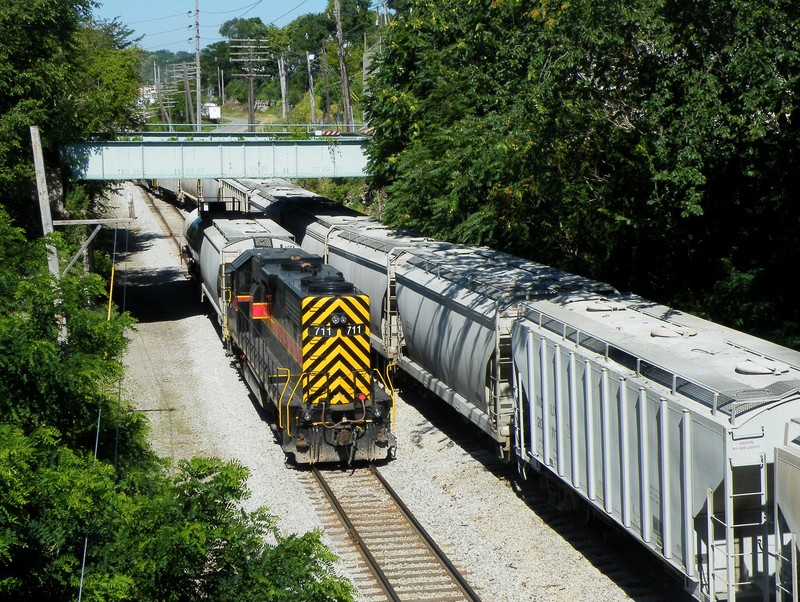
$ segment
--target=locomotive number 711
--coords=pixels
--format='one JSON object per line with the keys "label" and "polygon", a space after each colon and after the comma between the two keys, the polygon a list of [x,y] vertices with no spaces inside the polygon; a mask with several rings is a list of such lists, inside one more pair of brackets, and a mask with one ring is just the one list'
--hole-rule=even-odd
{"label": "locomotive number 711", "polygon": [[361,324],[351,325],[335,327],[328,325],[319,325],[311,326],[311,335],[315,337],[331,337],[335,336],[340,332],[346,336],[351,336],[360,335],[365,333],[365,325]]}

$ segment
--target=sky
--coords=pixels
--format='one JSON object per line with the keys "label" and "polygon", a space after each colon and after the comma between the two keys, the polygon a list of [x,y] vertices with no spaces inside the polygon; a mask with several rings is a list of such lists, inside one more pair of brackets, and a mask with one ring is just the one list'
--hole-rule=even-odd
{"label": "sky", "polygon": [[[117,19],[136,32],[134,37],[145,36],[138,44],[147,51],[165,49],[174,52],[182,51],[195,52],[195,0],[100,0],[100,6],[93,11],[97,19]],[[203,47],[223,39],[219,34],[219,28],[226,21],[236,18],[247,18],[260,17],[264,23],[283,27],[298,17],[310,13],[323,13],[328,4],[328,0],[198,0],[200,16],[200,46]]]}

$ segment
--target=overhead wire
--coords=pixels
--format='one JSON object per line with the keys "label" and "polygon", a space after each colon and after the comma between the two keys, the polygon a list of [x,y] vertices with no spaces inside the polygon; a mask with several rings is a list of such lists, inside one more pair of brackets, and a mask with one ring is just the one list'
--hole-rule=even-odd
{"label": "overhead wire", "polygon": [[177,13],[177,14],[162,16],[163,17],[158,17],[136,21],[128,22],[127,25],[133,25],[137,24],[157,21],[180,16],[183,16],[187,14],[186,12]]}

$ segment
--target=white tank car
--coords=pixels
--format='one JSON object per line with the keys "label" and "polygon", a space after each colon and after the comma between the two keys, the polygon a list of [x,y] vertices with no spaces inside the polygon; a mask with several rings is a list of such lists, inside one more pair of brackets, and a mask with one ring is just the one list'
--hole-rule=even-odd
{"label": "white tank car", "polygon": [[[688,591],[699,599],[741,599],[758,591],[767,599],[775,590],[776,533],[772,510],[776,500],[771,486],[776,449],[788,443],[786,434],[800,435],[800,353],[633,296],[605,298],[577,295],[530,303],[526,317],[515,324],[512,333],[516,398],[515,445],[519,461],[538,470],[545,469],[683,574]],[[800,483],[795,475],[793,492],[785,488],[783,502],[789,522],[796,523]]]}
{"label": "white tank car", "polygon": [[224,277],[225,270],[240,254],[249,249],[270,247],[297,248],[292,235],[286,230],[270,219],[232,213],[204,215],[196,209],[187,215],[184,225],[184,234],[190,259],[190,273],[199,279],[203,296],[208,298],[223,328],[223,337],[227,342],[227,330],[225,322],[228,304],[231,300],[229,286]]}

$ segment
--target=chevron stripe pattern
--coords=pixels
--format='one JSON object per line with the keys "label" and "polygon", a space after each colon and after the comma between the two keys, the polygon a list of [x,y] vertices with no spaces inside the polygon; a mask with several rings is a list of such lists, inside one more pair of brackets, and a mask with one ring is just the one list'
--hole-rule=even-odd
{"label": "chevron stripe pattern", "polygon": [[369,297],[365,295],[305,297],[302,302],[302,369],[305,377],[303,401],[315,403],[327,399],[331,404],[352,403],[358,394],[370,395]]}

